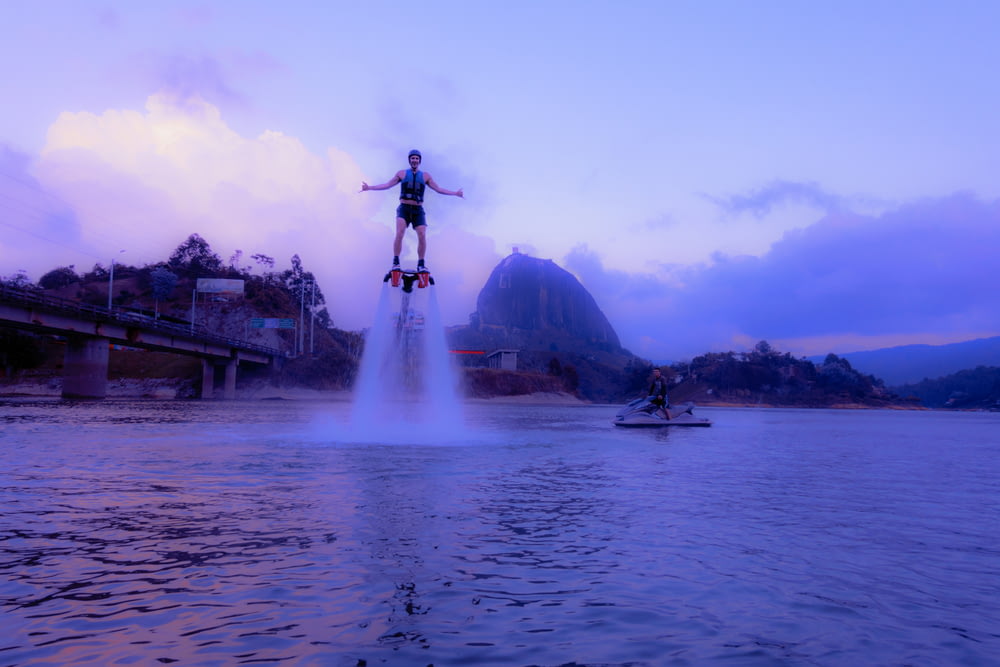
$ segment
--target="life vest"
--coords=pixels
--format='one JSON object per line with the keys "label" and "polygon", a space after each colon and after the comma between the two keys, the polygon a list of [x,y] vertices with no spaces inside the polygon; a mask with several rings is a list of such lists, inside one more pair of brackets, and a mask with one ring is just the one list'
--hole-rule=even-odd
{"label": "life vest", "polygon": [[425,183],[423,173],[419,170],[415,172],[411,169],[405,171],[405,175],[401,182],[400,200],[405,199],[422,203],[425,189]]}

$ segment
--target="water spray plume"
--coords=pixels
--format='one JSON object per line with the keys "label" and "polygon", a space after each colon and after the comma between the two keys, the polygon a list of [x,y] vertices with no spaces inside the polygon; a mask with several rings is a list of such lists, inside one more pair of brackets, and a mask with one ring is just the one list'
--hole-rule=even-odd
{"label": "water spray plume", "polygon": [[365,347],[355,388],[351,424],[352,433],[365,439],[403,428],[415,438],[425,442],[454,436],[464,428],[461,404],[458,396],[456,374],[449,355],[439,305],[433,288],[407,292],[383,283],[376,310],[375,319],[366,337]]}

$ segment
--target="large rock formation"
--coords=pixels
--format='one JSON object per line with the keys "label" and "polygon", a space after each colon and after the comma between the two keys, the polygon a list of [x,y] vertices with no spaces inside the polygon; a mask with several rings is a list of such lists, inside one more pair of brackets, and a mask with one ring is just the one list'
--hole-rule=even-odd
{"label": "large rock formation", "polygon": [[542,260],[515,252],[501,261],[495,268],[478,296],[477,311],[473,316],[473,326],[482,328],[497,327],[516,337],[520,334],[530,339],[537,339],[547,335],[560,340],[574,339],[584,345],[597,345],[606,350],[620,350],[620,344],[617,334],[590,294],[573,275],[558,266],[551,260]]}
{"label": "large rock formation", "polygon": [[[592,400],[619,400],[628,382],[626,369],[636,361],[632,354],[621,348],[617,334],[590,294],[576,278],[550,260],[542,260],[515,252],[501,261],[494,270],[479,294],[476,312],[472,314],[469,325],[450,329],[448,335],[452,349],[481,351],[487,353],[502,349],[517,350],[517,367],[519,371],[555,376],[563,381],[567,390]],[[474,366],[483,364],[481,355],[461,355],[462,363]]]}

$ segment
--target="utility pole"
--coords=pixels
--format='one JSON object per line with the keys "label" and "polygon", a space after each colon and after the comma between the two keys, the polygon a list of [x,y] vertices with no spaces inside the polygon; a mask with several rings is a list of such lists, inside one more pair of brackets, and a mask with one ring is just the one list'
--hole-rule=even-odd
{"label": "utility pole", "polygon": [[[112,310],[112,300],[113,288],[114,274],[115,260],[116,256],[113,255],[111,259],[109,277],[108,302],[108,310]],[[125,251],[123,248],[118,254],[124,253]]]}
{"label": "utility pole", "polygon": [[300,284],[300,294],[301,298],[300,307],[300,312],[299,329],[297,338],[299,343],[298,348],[298,355],[301,355],[304,351],[304,338],[305,334],[304,329],[304,314],[305,292],[305,282],[303,279]]}
{"label": "utility pole", "polygon": [[314,280],[311,285],[311,312],[310,335],[310,355],[314,355],[314,338],[315,316],[315,289],[316,285]]}

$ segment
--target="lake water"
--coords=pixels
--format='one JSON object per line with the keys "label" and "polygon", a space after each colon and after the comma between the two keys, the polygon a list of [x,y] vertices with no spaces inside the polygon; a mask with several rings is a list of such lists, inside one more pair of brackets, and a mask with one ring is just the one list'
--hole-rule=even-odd
{"label": "lake water", "polygon": [[615,430],[610,406],[465,405],[463,428],[427,429],[387,408],[370,431],[351,429],[349,402],[72,401],[0,398],[0,665],[508,665],[998,665],[1000,634],[1000,414],[923,412],[730,409],[697,409],[716,423],[710,429]]}

